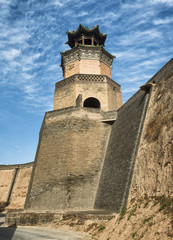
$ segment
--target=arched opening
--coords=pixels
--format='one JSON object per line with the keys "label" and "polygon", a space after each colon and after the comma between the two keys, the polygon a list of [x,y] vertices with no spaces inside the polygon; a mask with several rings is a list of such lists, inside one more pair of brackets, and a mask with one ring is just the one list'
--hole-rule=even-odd
{"label": "arched opening", "polygon": [[84,102],[84,106],[83,104],[84,107],[95,108],[100,108],[100,101],[97,99],[93,97],[91,97],[87,98]]}

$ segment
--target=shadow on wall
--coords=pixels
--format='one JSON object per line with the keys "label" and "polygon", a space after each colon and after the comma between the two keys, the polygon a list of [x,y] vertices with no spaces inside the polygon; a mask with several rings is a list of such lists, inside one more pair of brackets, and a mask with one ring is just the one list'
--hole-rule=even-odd
{"label": "shadow on wall", "polygon": [[146,92],[138,91],[130,100],[119,109],[118,113],[118,117],[113,126],[112,131],[109,142],[102,172],[98,189],[94,209],[101,209],[110,210],[115,212],[119,212],[122,206],[125,206],[128,198],[129,190],[134,167],[136,158],[137,151],[142,130],[144,120],[150,94],[144,94]]}

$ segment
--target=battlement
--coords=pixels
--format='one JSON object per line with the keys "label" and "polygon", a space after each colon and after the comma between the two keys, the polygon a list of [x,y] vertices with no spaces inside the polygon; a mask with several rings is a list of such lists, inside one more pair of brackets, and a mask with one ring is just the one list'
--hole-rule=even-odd
{"label": "battlement", "polygon": [[114,91],[120,91],[120,85],[107,76],[105,75],[86,74],[76,74],[60,81],[55,84],[55,91],[58,88],[63,87],[68,84],[80,82],[80,81],[85,82],[103,82],[107,83],[111,86],[112,86]]}

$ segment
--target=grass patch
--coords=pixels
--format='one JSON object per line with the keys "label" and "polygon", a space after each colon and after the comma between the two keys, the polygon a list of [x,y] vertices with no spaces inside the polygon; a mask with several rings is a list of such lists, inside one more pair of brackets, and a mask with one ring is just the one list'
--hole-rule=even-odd
{"label": "grass patch", "polygon": [[120,215],[119,221],[120,219],[121,221],[124,217],[127,211],[126,206],[124,206],[121,208]]}
{"label": "grass patch", "polygon": [[140,239],[144,237],[144,232],[142,232],[139,238]]}
{"label": "grass patch", "polygon": [[164,196],[160,199],[160,206],[159,211],[165,210],[165,213],[173,213],[173,198],[168,198]]}
{"label": "grass patch", "polygon": [[137,233],[137,231],[133,233],[132,234],[132,238],[134,238]]}
{"label": "grass patch", "polygon": [[113,219],[114,217],[115,216],[110,216],[110,218],[109,216],[107,220],[109,221]]}
{"label": "grass patch", "polygon": [[157,200],[155,200],[152,205],[151,208],[152,208],[158,204],[160,202]]}
{"label": "grass patch", "polygon": [[148,200],[147,200],[144,205],[144,209],[145,208],[148,206],[149,202]]}
{"label": "grass patch", "polygon": [[151,226],[155,224],[155,222],[150,222],[149,221],[148,226]]}
{"label": "grass patch", "polygon": [[98,230],[100,232],[102,232],[105,228],[105,226],[100,226]]}
{"label": "grass patch", "polygon": [[135,214],[137,207],[138,206],[134,206],[134,208],[129,212],[127,220],[129,220],[131,217],[132,216]]}
{"label": "grass patch", "polygon": [[143,220],[143,224],[145,224],[145,223],[150,221],[153,217],[153,216],[146,218]]}
{"label": "grass patch", "polygon": [[169,198],[169,197],[162,196],[162,197],[157,198],[156,202],[157,200],[160,204],[159,212],[163,211],[163,213],[168,215],[171,216],[171,222],[170,222],[172,225],[173,228],[173,198]]}

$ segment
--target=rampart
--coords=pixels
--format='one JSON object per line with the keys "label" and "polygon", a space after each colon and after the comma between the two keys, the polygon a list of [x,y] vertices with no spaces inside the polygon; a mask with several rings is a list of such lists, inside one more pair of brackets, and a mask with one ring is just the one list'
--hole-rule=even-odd
{"label": "rampart", "polygon": [[[40,134],[39,144],[38,147],[29,189],[26,202],[26,209],[34,210],[53,210],[60,211],[64,210],[68,211],[72,210],[81,211],[92,210],[94,206],[95,197],[102,167],[106,151],[111,129],[111,125],[106,117],[104,112],[99,109],[89,108],[77,108],[74,107],[46,113]],[[110,116],[108,113],[112,123],[112,111]],[[116,112],[114,112],[114,120],[116,117]]]}
{"label": "rampart", "polygon": [[[163,195],[172,196],[172,118],[173,59],[171,59],[163,68],[150,79],[146,85],[140,90],[116,112],[116,111],[105,113],[99,109],[95,109],[78,107],[71,107],[64,109],[47,112],[44,119],[40,133],[39,143],[26,202],[26,209],[33,211],[37,210],[56,211],[78,211],[103,210],[117,212],[130,200],[134,198],[144,197],[148,194],[151,198]],[[18,182],[14,180],[24,168],[19,169],[17,174],[14,166],[1,166],[1,175],[0,182],[6,176],[6,184],[0,188],[0,191],[6,193],[1,196],[1,202],[10,203],[9,207],[13,205],[13,195],[10,189],[14,189]],[[28,169],[33,167],[28,165]],[[8,171],[7,176],[4,171]]]}
{"label": "rampart", "polygon": [[142,134],[138,152],[133,176],[130,190],[129,201],[136,199],[143,198],[156,198],[164,196],[169,198],[173,196],[173,186],[172,182],[173,170],[173,115],[172,109],[173,105],[173,59],[170,60],[151,80],[157,83],[154,87],[152,93],[150,103],[148,107],[145,123]]}
{"label": "rampart", "polygon": [[2,208],[6,208],[6,210],[11,209],[23,209],[26,197],[27,192],[32,169],[33,163],[26,163],[28,164],[12,165],[0,165],[0,207]]}
{"label": "rampart", "polygon": [[[151,160],[149,156],[150,155],[154,158],[153,153],[160,163],[159,156],[161,152],[165,156],[161,141],[159,145],[162,149],[158,149],[158,154],[151,148],[150,154],[148,153],[148,145],[145,143],[146,150],[143,162],[140,162],[141,155],[143,151],[143,143],[139,144],[141,139],[141,135],[143,131],[143,126],[145,126],[144,132],[142,138],[142,142],[146,133],[146,126],[148,123],[148,118],[152,118],[153,114],[155,117],[155,123],[152,127],[152,132],[157,126],[157,119],[161,113],[157,112],[157,108],[165,114],[167,111],[167,119],[171,118],[171,108],[168,112],[167,104],[172,100],[170,94],[165,94],[171,91],[172,87],[173,63],[173,58],[168,63],[153,76],[147,83],[157,84],[151,89],[149,94],[140,90],[126,103],[118,110],[118,117],[113,126],[106,156],[102,172],[95,205],[96,208],[111,209],[115,211],[119,211],[121,207],[126,205],[129,195],[129,190],[131,193],[131,199],[135,193],[143,197],[148,194],[151,196],[157,196],[166,194],[165,188],[157,178],[159,166],[155,169],[154,164],[151,170],[147,167],[153,165],[147,161]],[[162,172],[160,176],[167,187],[167,195],[169,195],[171,187],[170,178],[166,176],[166,172],[163,176],[163,171],[171,171],[170,169],[170,161],[165,159],[165,167],[168,165],[168,169],[165,168]],[[162,90],[165,100],[160,105],[154,100],[158,94],[162,85]],[[154,182],[150,190],[150,194],[147,190],[148,188],[144,180],[148,173],[150,176],[150,182]],[[171,133],[163,134],[165,140],[167,135],[171,139]],[[134,176],[133,175],[134,169],[136,162],[136,156],[137,158],[137,164]],[[157,93],[152,93],[153,89],[157,88]],[[155,172],[155,181],[152,177],[153,172]],[[145,166],[146,170],[144,175],[143,166]],[[131,182],[132,180],[132,188],[130,190]],[[170,108],[173,106],[170,102]],[[169,143],[173,140],[169,139]],[[168,156],[172,156],[170,152]],[[163,82],[164,88],[161,83]],[[148,103],[150,107],[148,108]],[[163,188],[161,192],[161,188]]]}
{"label": "rampart", "polygon": [[119,109],[118,113],[118,117],[113,126],[108,147],[106,156],[103,168],[97,193],[97,196],[95,204],[95,208],[107,209],[112,210],[116,212],[120,210],[121,206],[125,205],[128,197],[128,193],[131,181],[131,179],[135,162],[135,158],[138,146],[144,120],[145,116],[146,109],[149,99],[149,95],[142,91],[139,91],[125,104]]}

